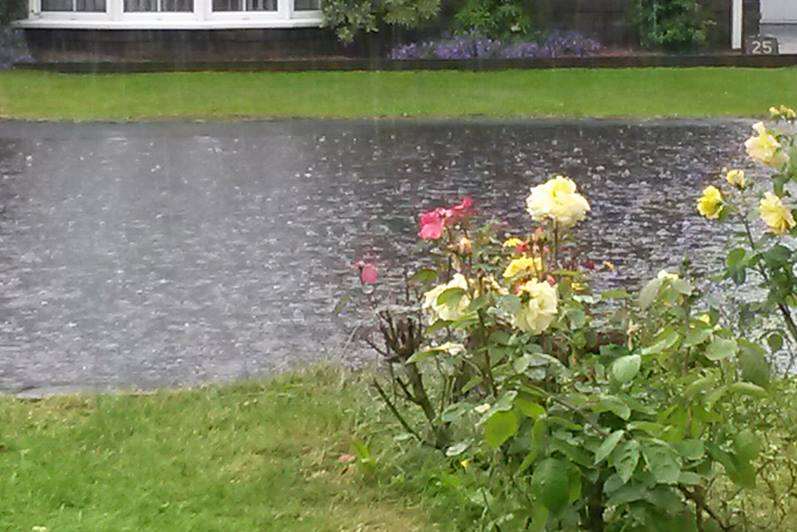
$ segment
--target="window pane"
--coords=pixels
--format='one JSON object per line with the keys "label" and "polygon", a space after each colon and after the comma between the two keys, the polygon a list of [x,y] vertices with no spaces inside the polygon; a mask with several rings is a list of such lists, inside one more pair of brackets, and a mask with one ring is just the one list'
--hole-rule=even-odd
{"label": "window pane", "polygon": [[217,11],[221,12],[228,11],[242,11],[243,7],[242,0],[213,0],[213,11]]}
{"label": "window pane", "polygon": [[161,11],[168,12],[193,12],[193,0],[161,0]]}
{"label": "window pane", "polygon": [[157,4],[156,0],[124,0],[124,12],[153,12],[157,10]]}
{"label": "window pane", "polygon": [[247,11],[277,11],[277,0],[247,0]]}
{"label": "window pane", "polygon": [[294,11],[311,11],[320,10],[320,0],[295,0],[294,7]]}
{"label": "window pane", "polygon": [[73,11],[72,0],[42,0],[42,11]]}
{"label": "window pane", "polygon": [[105,0],[76,0],[76,11],[81,12],[106,12],[106,7]]}

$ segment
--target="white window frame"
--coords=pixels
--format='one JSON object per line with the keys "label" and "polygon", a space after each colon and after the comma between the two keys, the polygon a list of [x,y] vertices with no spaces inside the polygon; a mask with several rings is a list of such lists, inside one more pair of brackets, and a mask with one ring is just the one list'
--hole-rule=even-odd
{"label": "white window frame", "polygon": [[132,30],[165,29],[236,29],[307,28],[320,27],[323,19],[321,11],[293,11],[294,0],[278,0],[278,11],[244,11],[212,12],[212,0],[194,0],[194,12],[123,12],[123,0],[106,0],[106,12],[44,12],[41,8],[41,0],[29,0],[29,18],[15,22],[15,26],[22,28],[61,29],[109,29]]}
{"label": "white window frame", "polygon": [[[210,21],[239,22],[255,22],[260,21],[266,24],[271,21],[286,20],[290,20],[293,4],[293,0],[277,0],[277,11],[248,11],[244,10],[238,11],[213,11],[213,0],[206,0],[206,19]],[[247,0],[241,0],[243,6]]]}

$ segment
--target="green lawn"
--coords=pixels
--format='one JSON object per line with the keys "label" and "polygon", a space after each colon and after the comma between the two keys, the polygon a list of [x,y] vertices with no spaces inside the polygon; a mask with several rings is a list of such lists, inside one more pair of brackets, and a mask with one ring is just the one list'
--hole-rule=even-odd
{"label": "green lawn", "polygon": [[[263,381],[159,392],[151,395],[72,395],[33,401],[0,396],[0,531],[47,530],[51,532],[106,531],[120,532],[241,531],[373,532],[481,530],[483,516],[476,489],[481,486],[500,494],[503,480],[482,469],[468,469],[457,461],[399,436],[402,430],[369,388],[369,373],[352,373],[330,367],[308,369]],[[744,507],[757,530],[773,530],[774,500],[780,501],[788,530],[796,530],[791,473],[781,478],[771,475],[755,489],[741,492],[726,482],[716,485],[711,494],[715,508],[733,499],[732,508]],[[771,442],[783,435],[769,434]]]}
{"label": "green lawn", "polygon": [[0,398],[0,530],[30,531],[37,526],[53,531],[249,531],[430,530],[426,513],[417,508],[417,495],[381,487],[378,481],[368,479],[356,464],[344,465],[337,458],[351,451],[353,438],[371,410],[355,377],[325,368],[282,377],[272,381],[139,396],[70,396],[34,402]]}
{"label": "green lawn", "polygon": [[183,118],[210,118],[217,119],[299,117],[342,118],[388,117],[695,117],[762,117],[771,104],[797,105],[797,68],[771,69],[700,68],[680,69],[652,68],[648,69],[574,69],[485,72],[432,71],[420,72],[194,73],[74,75],[24,71],[0,72],[0,117],[27,119],[81,120],[129,120]]}

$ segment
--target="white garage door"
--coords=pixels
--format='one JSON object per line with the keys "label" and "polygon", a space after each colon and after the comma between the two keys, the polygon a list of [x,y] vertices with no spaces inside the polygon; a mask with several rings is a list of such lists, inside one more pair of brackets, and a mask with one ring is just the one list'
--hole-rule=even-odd
{"label": "white garage door", "polygon": [[797,23],[797,0],[761,0],[762,18],[762,23],[789,23],[787,22]]}

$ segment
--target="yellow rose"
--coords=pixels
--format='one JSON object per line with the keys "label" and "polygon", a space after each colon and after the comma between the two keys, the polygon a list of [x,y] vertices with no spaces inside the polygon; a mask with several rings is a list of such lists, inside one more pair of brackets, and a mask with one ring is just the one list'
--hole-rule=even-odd
{"label": "yellow rose", "polygon": [[731,185],[741,190],[746,187],[746,181],[745,174],[743,170],[734,169],[727,172],[726,177],[726,181]]}
{"label": "yellow rose", "polygon": [[502,247],[507,248],[515,248],[520,245],[524,244],[524,242],[520,239],[516,237],[510,237],[503,243]]}
{"label": "yellow rose", "polygon": [[781,105],[778,107],[771,107],[769,110],[772,119],[776,119],[793,120],[797,119],[797,113],[795,110],[785,106],[786,105]]}
{"label": "yellow rose", "polygon": [[773,135],[768,131],[763,123],[759,122],[752,127],[758,134],[745,141],[745,147],[749,156],[753,159],[761,163],[774,168],[782,168],[789,160],[788,155],[781,150],[781,145]]}
{"label": "yellow rose", "polygon": [[532,188],[531,192],[526,201],[527,205],[527,210],[534,220],[538,221],[553,220],[563,228],[570,228],[586,217],[586,213],[590,210],[589,204],[585,198],[577,192],[577,187],[573,181],[563,176],[557,176],[543,184]]}
{"label": "yellow rose", "polygon": [[468,291],[468,282],[462,274],[456,273],[448,283],[436,287],[424,294],[424,300],[422,305],[422,309],[428,312],[432,317],[432,321],[439,319],[447,321],[454,321],[460,319],[465,315],[467,308],[470,304],[470,299],[467,294],[462,296],[456,305],[442,305],[437,302],[438,297],[446,290],[453,288],[461,288]]}
{"label": "yellow rose", "polygon": [[782,235],[786,233],[795,226],[795,221],[791,212],[783,203],[780,197],[768,191],[761,200],[759,206],[760,214],[762,219],[774,234]]}
{"label": "yellow rose", "polygon": [[522,298],[521,309],[513,316],[512,325],[522,331],[540,334],[550,326],[557,314],[558,296],[556,287],[546,282],[540,282],[536,280],[531,280],[520,287],[518,295]]}
{"label": "yellow rose", "polygon": [[512,278],[522,273],[528,273],[534,275],[541,273],[542,269],[542,263],[539,257],[532,258],[526,257],[525,257],[512,260],[503,273],[503,278]]}
{"label": "yellow rose", "polygon": [[718,219],[724,207],[724,202],[721,192],[715,186],[707,186],[704,190],[702,195],[697,202],[697,209],[700,214],[708,219]]}

